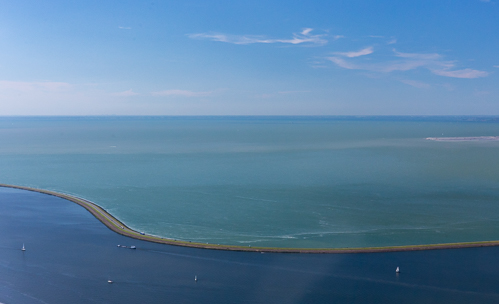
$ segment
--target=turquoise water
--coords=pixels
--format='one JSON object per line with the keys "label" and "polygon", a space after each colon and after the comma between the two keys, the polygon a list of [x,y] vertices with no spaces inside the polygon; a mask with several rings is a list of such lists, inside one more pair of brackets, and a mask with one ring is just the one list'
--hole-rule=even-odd
{"label": "turquoise water", "polygon": [[74,194],[96,202],[132,228],[152,234],[178,239],[223,244],[289,247],[354,247],[492,240],[499,239],[499,142],[438,142],[425,140],[426,137],[479,136],[499,136],[499,123],[496,118],[475,119],[463,118],[352,118],[330,117],[305,118],[301,117],[219,117],[149,118],[141,117],[9,118],[0,118],[0,182],[54,190]]}

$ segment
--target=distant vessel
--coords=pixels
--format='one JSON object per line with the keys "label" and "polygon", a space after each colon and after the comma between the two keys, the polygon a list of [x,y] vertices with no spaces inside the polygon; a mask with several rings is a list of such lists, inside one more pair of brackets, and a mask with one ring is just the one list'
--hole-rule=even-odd
{"label": "distant vessel", "polygon": [[106,281],[110,284],[112,284],[114,282],[111,280]]}
{"label": "distant vessel", "polygon": [[198,281],[197,276],[196,274],[195,276],[195,281],[197,282]]}
{"label": "distant vessel", "polygon": [[130,246],[130,249],[136,249],[136,246]]}
{"label": "distant vessel", "polygon": [[398,266],[396,269],[396,273],[400,273],[400,270]]}
{"label": "distant vessel", "polygon": [[24,244],[24,242],[21,250],[24,251],[26,250]]}

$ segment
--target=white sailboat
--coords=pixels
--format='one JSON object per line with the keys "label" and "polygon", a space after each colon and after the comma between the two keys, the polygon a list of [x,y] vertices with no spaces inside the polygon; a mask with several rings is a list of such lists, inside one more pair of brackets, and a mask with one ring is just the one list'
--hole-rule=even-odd
{"label": "white sailboat", "polygon": [[197,282],[198,281],[197,276],[196,274],[195,276],[195,282]]}
{"label": "white sailboat", "polygon": [[400,273],[400,270],[398,266],[396,269],[396,273]]}
{"label": "white sailboat", "polygon": [[25,247],[24,242],[21,250],[24,251],[26,250]]}

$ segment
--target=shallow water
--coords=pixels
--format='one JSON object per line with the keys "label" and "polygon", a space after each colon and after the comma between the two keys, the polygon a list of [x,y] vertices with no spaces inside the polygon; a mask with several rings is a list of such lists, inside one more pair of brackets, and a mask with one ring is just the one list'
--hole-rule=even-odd
{"label": "shallow water", "polygon": [[11,118],[0,118],[0,182],[35,187],[69,193],[94,201],[136,230],[177,239],[224,244],[289,247],[353,247],[493,240],[499,239],[499,175],[498,142],[438,142],[425,140],[426,137],[494,136],[499,134],[499,124],[495,118],[480,119],[458,118],[377,118],[229,117],[143,118],[139,117]]}
{"label": "shallow water", "polygon": [[[0,188],[0,303],[10,304],[69,303],[497,303],[499,299],[497,288],[499,281],[499,247],[363,254],[283,254],[215,251],[171,246],[139,241],[113,233],[80,206],[60,198],[27,191]],[[118,248],[116,244],[137,246],[136,250]],[[23,242],[26,247],[25,253],[20,250]],[[401,274],[394,273],[397,266],[401,269]],[[110,278],[114,283],[106,283]]]}

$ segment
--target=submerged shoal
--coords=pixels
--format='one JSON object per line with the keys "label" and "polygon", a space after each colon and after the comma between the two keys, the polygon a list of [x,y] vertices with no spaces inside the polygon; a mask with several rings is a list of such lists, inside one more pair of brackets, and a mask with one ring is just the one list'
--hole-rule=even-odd
{"label": "submerged shoal", "polygon": [[488,241],[466,242],[432,244],[393,246],[371,247],[343,248],[288,248],[266,247],[259,247],[213,244],[170,239],[147,234],[133,230],[124,223],[117,219],[103,208],[91,201],[71,195],[54,191],[23,186],[4,184],[0,184],[0,187],[12,188],[36,192],[61,198],[80,205],[88,211],[111,230],[119,234],[136,239],[157,243],[179,246],[217,250],[260,252],[293,253],[320,253],[324,254],[331,253],[360,253],[383,252],[410,251],[460,248],[484,247],[499,246],[499,240]]}

